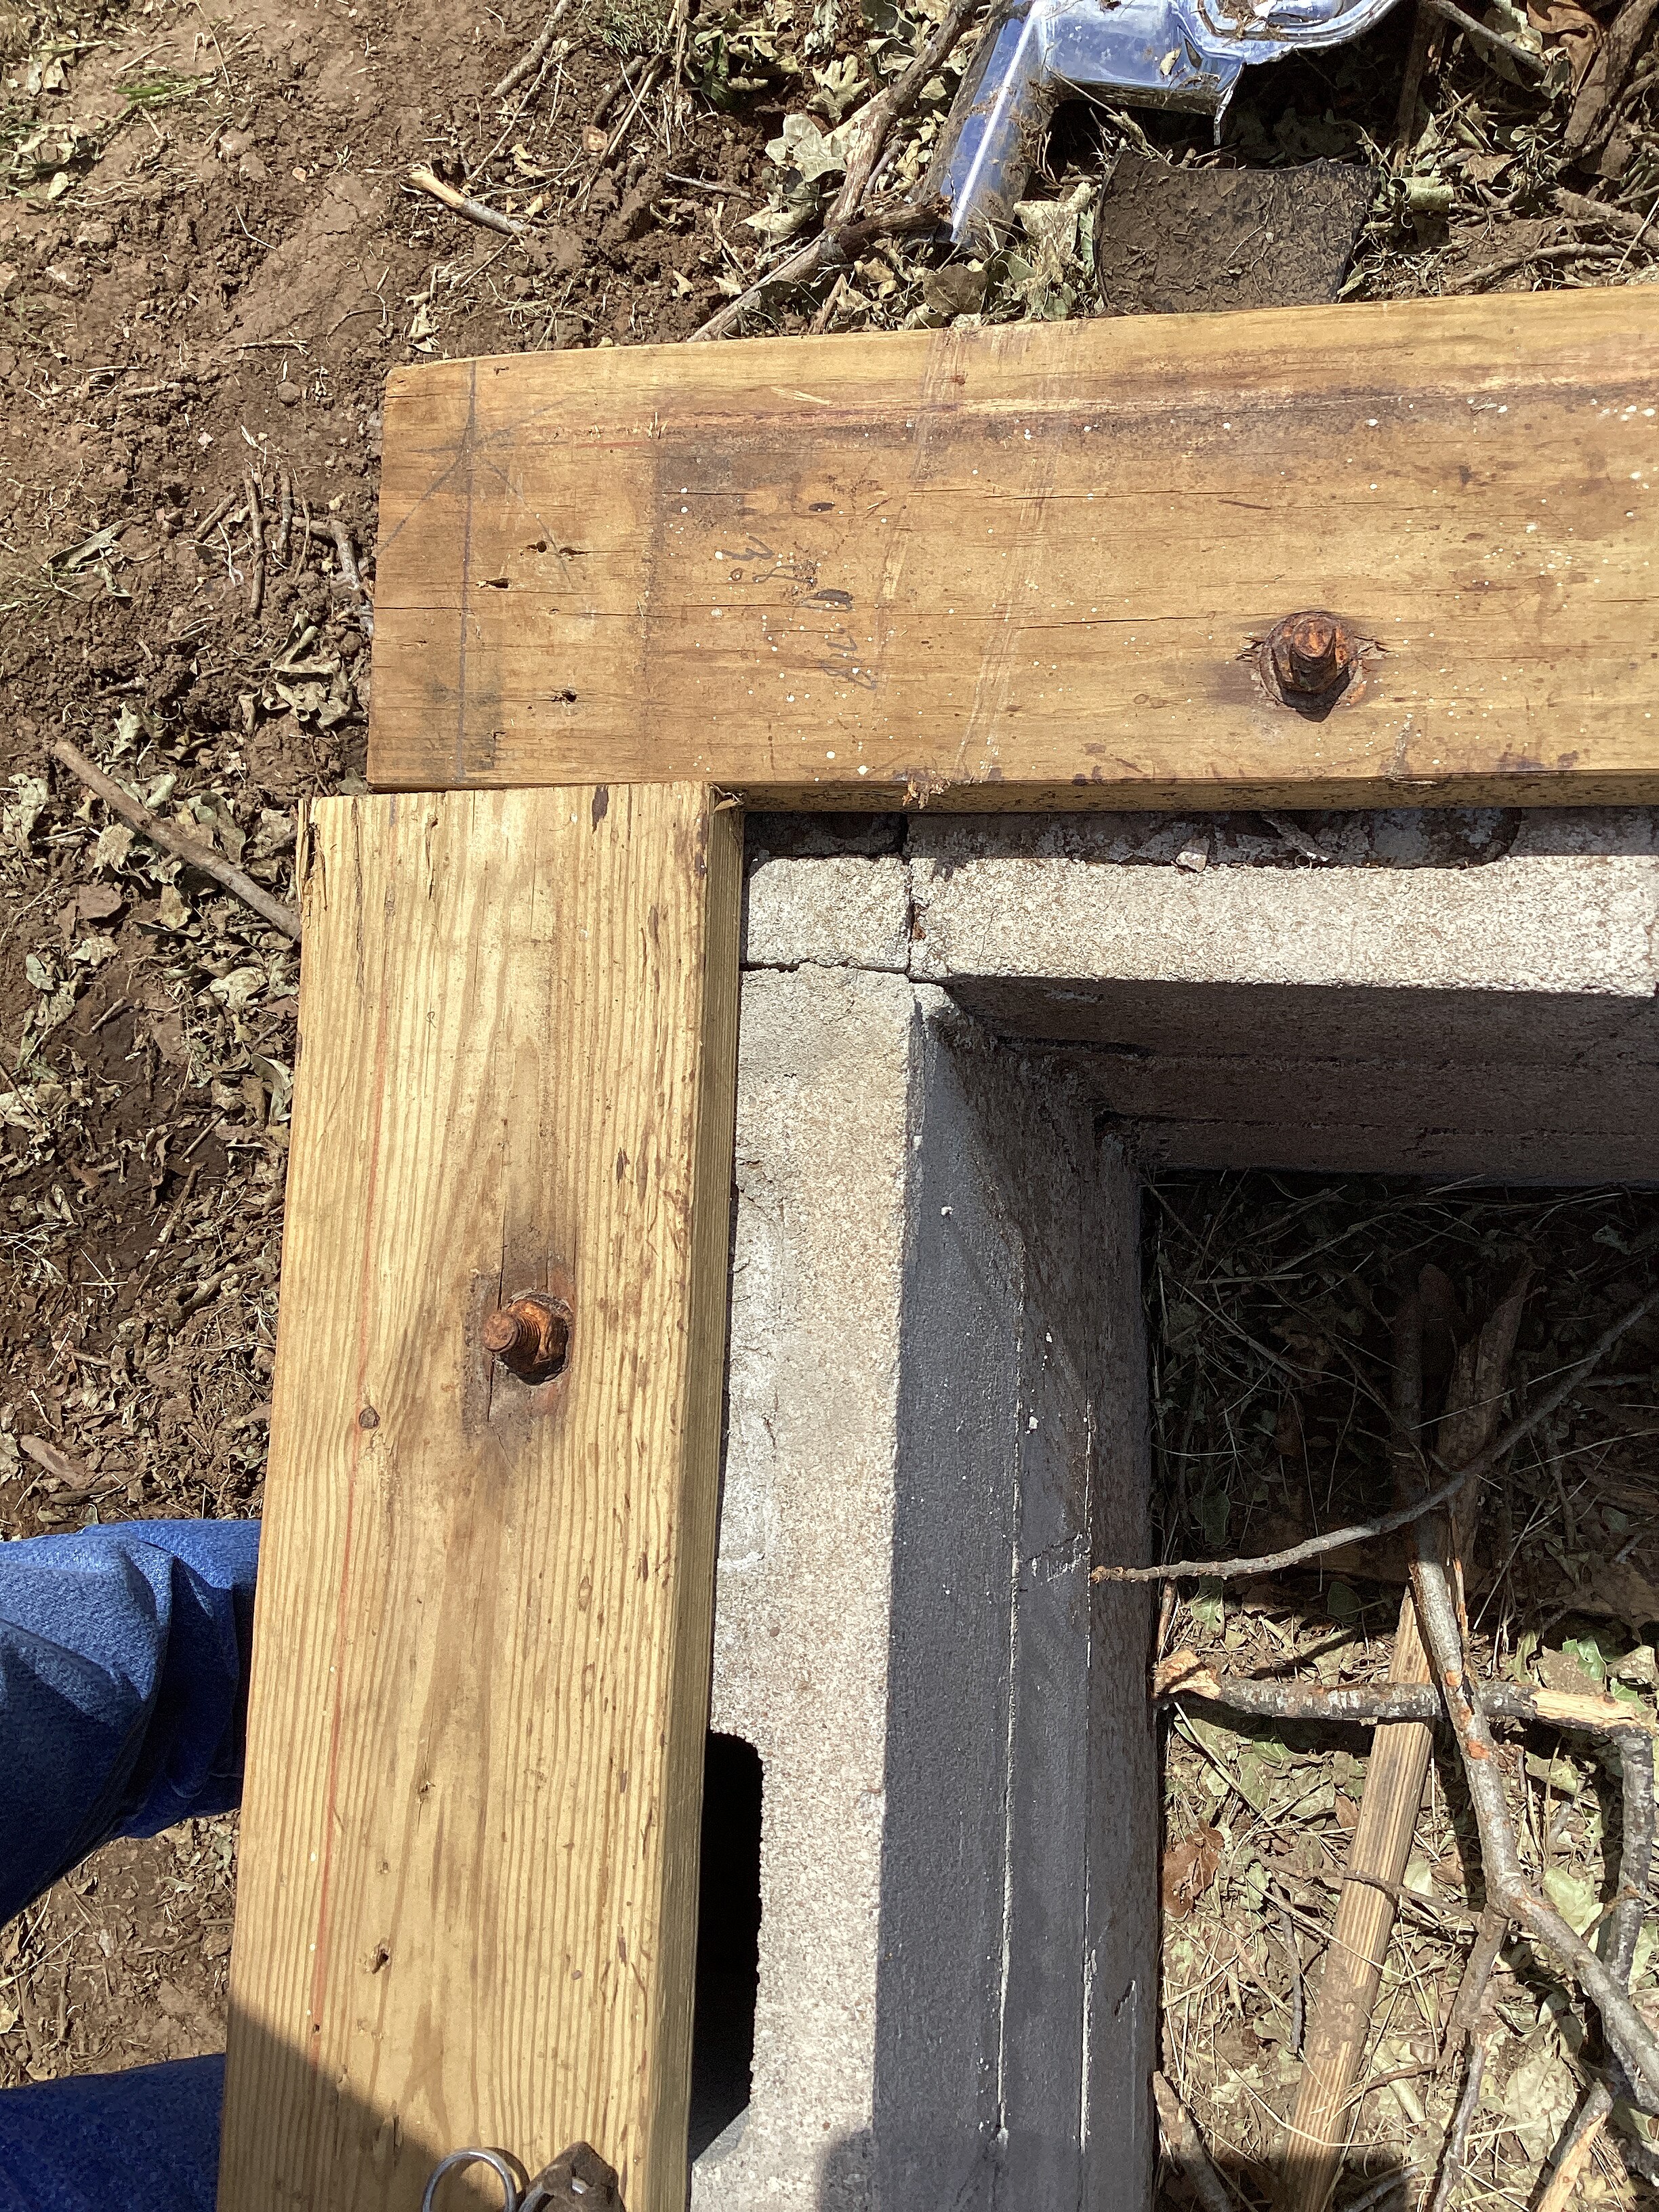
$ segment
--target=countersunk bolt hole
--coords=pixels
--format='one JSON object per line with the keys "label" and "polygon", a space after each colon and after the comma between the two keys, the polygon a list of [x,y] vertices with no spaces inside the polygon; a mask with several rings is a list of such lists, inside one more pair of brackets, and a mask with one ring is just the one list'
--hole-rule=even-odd
{"label": "countersunk bolt hole", "polygon": [[570,1315],[565,1305],[540,1293],[526,1292],[507,1301],[485,1319],[481,1336],[485,1349],[512,1373],[528,1383],[538,1384],[554,1379],[565,1370],[568,1355]]}

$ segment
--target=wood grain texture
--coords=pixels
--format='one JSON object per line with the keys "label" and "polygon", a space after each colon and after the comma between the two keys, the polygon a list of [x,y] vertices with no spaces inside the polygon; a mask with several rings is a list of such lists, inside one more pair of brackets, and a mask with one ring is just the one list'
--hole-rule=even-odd
{"label": "wood grain texture", "polygon": [[[699,787],[668,786],[322,801],[306,825],[304,969],[283,1304],[259,1588],[220,2194],[222,2212],[412,2212],[435,2158],[462,2144],[503,2145],[535,2168],[578,2136],[620,2168],[629,2212],[680,2212],[684,2203],[699,1802],[708,1705],[735,1058],[739,818]],[[567,1297],[574,1315],[565,1374],[533,1389],[491,1365],[479,1342],[483,1316],[526,1288]]]}
{"label": "wood grain texture", "polygon": [[[891,335],[539,354],[394,370],[387,386],[369,774],[386,788],[704,777],[765,805],[980,807],[1611,802],[1659,799],[1658,418],[1650,411],[1659,295],[1632,289]],[[1265,697],[1249,648],[1285,614],[1328,606],[1375,642],[1364,691],[1315,721]]]}

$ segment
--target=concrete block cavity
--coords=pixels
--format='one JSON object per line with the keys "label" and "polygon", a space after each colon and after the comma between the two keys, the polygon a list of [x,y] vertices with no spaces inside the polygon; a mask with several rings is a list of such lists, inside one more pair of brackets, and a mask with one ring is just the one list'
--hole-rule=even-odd
{"label": "concrete block cavity", "polygon": [[750,2106],[693,2167],[692,2208],[807,2207],[858,2212],[1024,2203],[1139,2211],[1151,2200],[1152,2142],[1146,2088],[1156,2025],[1156,1777],[1144,1691],[1149,1616],[1145,1594],[1091,1588],[1091,1565],[1144,1555],[1147,1471],[1133,1178],[1071,1073],[994,1042],[944,996],[890,973],[748,972],[742,1014],[729,1419],[716,1614],[714,1727],[756,1744],[764,1765],[760,1972]]}
{"label": "concrete block cavity", "polygon": [[756,1747],[763,1765],[760,1961],[750,2104],[693,2165],[692,2212],[1145,2212],[1153,2181],[1147,2086],[1156,2030],[1156,1780],[1145,1692],[1148,1600],[1090,1584],[1091,1567],[1142,1553],[1148,1480],[1137,1258],[1137,1170],[1149,1163],[1582,1180],[1659,1176],[1659,840],[1651,812],[1323,816],[915,819],[872,827],[774,818],[751,857],[742,1008],[729,1393],[714,1647],[714,1727]]}

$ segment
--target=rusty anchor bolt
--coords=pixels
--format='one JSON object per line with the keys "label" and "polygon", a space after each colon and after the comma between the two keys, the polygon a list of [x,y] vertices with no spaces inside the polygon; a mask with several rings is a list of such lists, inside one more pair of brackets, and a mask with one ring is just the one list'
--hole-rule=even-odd
{"label": "rusty anchor bolt", "polygon": [[1283,696],[1316,701],[1347,684],[1359,658],[1354,636],[1339,617],[1323,610],[1309,610],[1289,616],[1274,627],[1264,641],[1271,672]]}
{"label": "rusty anchor bolt", "polygon": [[567,1358],[569,1336],[569,1314],[561,1304],[540,1293],[526,1292],[507,1301],[483,1322],[483,1345],[509,1371],[526,1382],[537,1383],[550,1379],[562,1370]]}

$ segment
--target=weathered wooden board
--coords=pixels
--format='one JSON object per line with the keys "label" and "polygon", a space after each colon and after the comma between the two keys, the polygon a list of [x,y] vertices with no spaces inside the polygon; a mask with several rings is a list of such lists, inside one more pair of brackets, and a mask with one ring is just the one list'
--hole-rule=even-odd
{"label": "weathered wooden board", "polygon": [[[386,419],[370,776],[384,787],[704,777],[763,804],[890,806],[906,796],[952,807],[1609,801],[1659,799],[1658,294],[1622,289],[939,332],[536,355],[394,371]],[[1363,693],[1310,720],[1264,695],[1249,647],[1284,616],[1328,607],[1374,641]]]}
{"label": "weathered wooden board", "polygon": [[[710,1648],[735,1057],[738,830],[703,787],[665,786],[322,801],[306,829],[304,970],[283,1306],[260,1577],[219,2205],[227,2212],[413,2212],[434,2160],[460,2145],[502,2145],[535,2168],[584,2136],[621,2170],[629,2212],[680,2212],[684,2204],[698,1822]],[[480,1334],[497,1301],[529,1289],[566,1299],[572,1312],[568,1364],[558,1379],[526,1384],[491,1363]]]}

